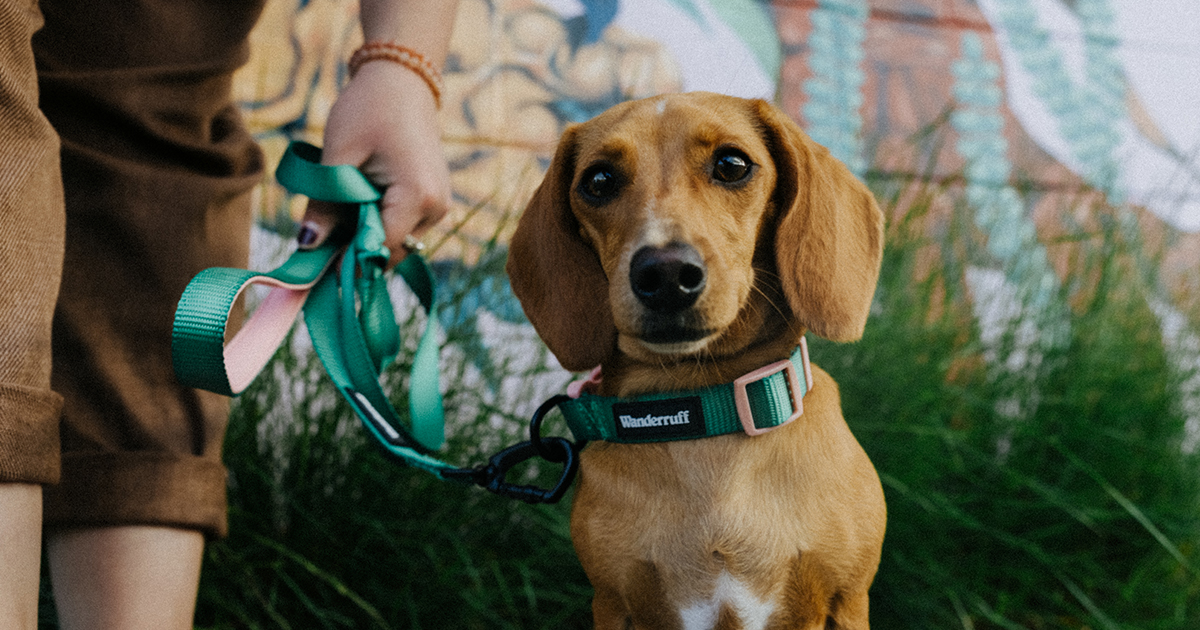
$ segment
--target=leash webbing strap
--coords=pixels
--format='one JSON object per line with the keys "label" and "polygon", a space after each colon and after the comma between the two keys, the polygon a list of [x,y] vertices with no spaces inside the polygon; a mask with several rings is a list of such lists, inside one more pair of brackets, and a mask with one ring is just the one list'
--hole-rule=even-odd
{"label": "leash webbing strap", "polygon": [[[426,261],[413,252],[395,268],[427,311],[427,323],[413,360],[409,395],[410,427],[403,423],[380,386],[379,376],[399,351],[400,338],[384,275],[390,253],[384,245],[384,232],[378,209],[379,191],[355,167],[320,165],[320,148],[293,142],[281,161],[275,176],[289,191],[322,201],[358,205],[358,227],[349,243],[329,242],[314,250],[298,250],[275,271],[259,273],[238,269],[210,268],[197,275],[185,290],[177,310],[172,342],[173,361],[178,378],[187,385],[231,396],[240,394],[269,360],[302,308],[315,351],[337,387],[381,445],[410,464],[437,474],[453,467],[426,454],[444,443],[444,414],[438,378],[438,335],[435,284]],[[254,283],[271,286],[271,291],[234,338],[224,343],[227,320],[238,296]]]}
{"label": "leash webbing strap", "polygon": [[802,339],[789,360],[781,361],[733,382],[695,390],[659,393],[623,398],[585,394],[562,402],[558,406],[576,440],[600,440],[623,443],[637,443],[689,439],[743,432],[755,436],[794,421],[803,411],[801,399],[813,387],[806,342]]}
{"label": "leash webbing strap", "polygon": [[[174,368],[180,380],[187,385],[229,396],[239,395],[264,366],[286,335],[312,287],[329,266],[340,248],[328,242],[319,249],[297,251],[280,267],[266,274],[230,268],[209,268],[196,275],[182,295],[176,312],[172,343]],[[254,283],[272,287],[259,308],[227,346],[224,339],[229,316],[238,297]]]}

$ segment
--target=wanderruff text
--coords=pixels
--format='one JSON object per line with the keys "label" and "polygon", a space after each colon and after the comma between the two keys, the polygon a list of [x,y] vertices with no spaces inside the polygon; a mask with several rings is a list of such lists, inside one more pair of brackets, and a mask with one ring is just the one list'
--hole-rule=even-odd
{"label": "wanderruff text", "polygon": [[641,417],[634,417],[627,415],[622,415],[618,417],[622,427],[627,429],[634,428],[640,428],[670,426],[689,424],[689,411],[683,410],[674,415],[658,416],[648,415]]}

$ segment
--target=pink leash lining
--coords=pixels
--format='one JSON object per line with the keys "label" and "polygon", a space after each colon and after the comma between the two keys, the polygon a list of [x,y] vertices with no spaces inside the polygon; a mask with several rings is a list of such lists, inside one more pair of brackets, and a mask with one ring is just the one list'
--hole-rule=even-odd
{"label": "pink leash lining", "polygon": [[232,391],[236,393],[243,391],[265,366],[288,333],[316,281],[301,285],[289,284],[264,276],[257,276],[244,284],[238,292],[239,297],[250,285],[261,284],[273,287],[235,336],[226,343],[223,352],[226,374]]}

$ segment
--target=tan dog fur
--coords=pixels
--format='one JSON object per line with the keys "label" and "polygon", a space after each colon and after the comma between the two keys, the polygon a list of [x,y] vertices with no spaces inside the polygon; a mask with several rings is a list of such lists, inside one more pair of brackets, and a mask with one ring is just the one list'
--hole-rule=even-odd
{"label": "tan dog fur", "polygon": [[[544,180],[523,216],[512,241],[508,269],[512,285],[534,327],[564,367],[578,372],[602,364],[601,395],[626,396],[715,385],[789,356],[806,330],[838,342],[861,337],[882,256],[882,216],[870,192],[841,164],[769,103],[695,92],[625,103],[565,132]],[[696,440],[641,444],[592,443],[584,450],[571,524],[572,542],[595,591],[593,610],[597,629],[868,629],[868,590],[879,562],[887,511],[877,473],[842,418],[837,385],[825,372],[813,366],[815,386],[803,400],[804,413],[797,421],[762,436],[730,435]],[[630,259],[639,248],[686,242],[702,257],[708,280],[687,316],[706,336],[670,344],[643,339],[648,310],[630,290]],[[618,173],[620,185],[611,199],[599,204],[581,193],[581,174],[597,163]],[[714,155],[739,150],[754,166],[736,187],[715,180]]]}

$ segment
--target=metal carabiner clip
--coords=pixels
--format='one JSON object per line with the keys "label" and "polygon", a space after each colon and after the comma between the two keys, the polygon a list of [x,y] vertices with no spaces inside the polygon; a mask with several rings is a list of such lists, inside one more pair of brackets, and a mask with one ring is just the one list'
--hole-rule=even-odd
{"label": "metal carabiner clip", "polygon": [[[562,437],[542,438],[540,434],[542,421],[547,413],[569,398],[565,396],[556,396],[543,403],[535,413],[530,424],[530,440],[509,447],[491,457],[487,465],[463,469],[444,470],[440,472],[444,478],[470,482],[501,496],[521,500],[528,503],[557,503],[569,489],[578,471],[578,454],[587,441],[574,443]],[[549,462],[561,464],[563,468],[560,477],[552,488],[542,488],[535,486],[509,483],[505,479],[506,474],[515,466],[534,457],[539,457]]]}
{"label": "metal carabiner clip", "polygon": [[[485,488],[495,494],[532,503],[557,503],[565,494],[571,485],[578,470],[578,460],[575,446],[565,438],[556,437],[544,439],[539,446],[529,441],[520,443],[504,450],[492,457],[487,468],[489,480]],[[512,467],[547,451],[552,457],[546,460],[563,465],[562,473],[553,488],[544,489],[534,486],[513,484],[505,481],[505,475]]]}

